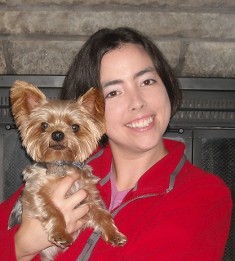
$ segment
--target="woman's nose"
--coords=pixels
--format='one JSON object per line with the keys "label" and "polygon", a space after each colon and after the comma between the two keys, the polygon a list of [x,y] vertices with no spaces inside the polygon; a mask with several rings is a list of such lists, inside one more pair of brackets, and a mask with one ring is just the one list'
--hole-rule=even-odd
{"label": "woman's nose", "polygon": [[146,103],[146,102],[143,96],[140,92],[137,91],[130,93],[129,108],[132,112],[133,111],[139,110],[145,107]]}

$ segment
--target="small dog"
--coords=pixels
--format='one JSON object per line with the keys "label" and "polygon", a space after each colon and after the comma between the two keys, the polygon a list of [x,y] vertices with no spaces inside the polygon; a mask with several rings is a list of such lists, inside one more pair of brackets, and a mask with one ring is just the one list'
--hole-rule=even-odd
{"label": "small dog", "polygon": [[76,191],[81,188],[85,189],[88,195],[82,204],[89,204],[90,209],[86,221],[85,227],[90,227],[100,231],[104,240],[114,246],[123,246],[126,242],[126,238],[123,234],[119,232],[109,212],[103,208],[96,185],[98,178],[93,175],[91,167],[86,164],[82,164],[94,151],[97,147],[99,140],[105,131],[104,116],[104,101],[102,93],[97,88],[92,88],[76,101],[51,100],[47,100],[46,96],[34,85],[23,81],[15,81],[10,92],[10,98],[12,106],[12,111],[16,125],[21,135],[23,145],[29,155],[36,163],[25,168],[23,172],[23,176],[25,181],[25,187],[21,196],[14,208],[9,219],[9,228],[13,227],[16,223],[21,223],[22,205],[27,209],[30,216],[39,220],[48,235],[48,240],[56,245],[42,251],[41,255],[43,260],[52,260],[56,254],[69,246],[77,236],[78,232],[72,235],[67,232],[64,217],[58,208],[54,205],[50,196],[58,183],[62,180],[65,175],[77,174],[78,179],[67,194],[67,198]]}

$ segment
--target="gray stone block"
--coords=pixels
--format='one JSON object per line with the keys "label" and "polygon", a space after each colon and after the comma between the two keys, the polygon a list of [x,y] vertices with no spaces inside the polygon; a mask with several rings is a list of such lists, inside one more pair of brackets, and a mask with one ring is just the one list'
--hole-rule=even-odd
{"label": "gray stone block", "polygon": [[177,68],[179,65],[180,54],[181,46],[181,42],[172,40],[174,41],[167,40],[169,41],[163,41],[155,42],[156,44],[163,54],[172,68],[173,70],[177,72]]}
{"label": "gray stone block", "polygon": [[81,42],[57,41],[13,41],[11,44],[12,47],[10,51],[12,58],[12,66],[16,74],[38,74],[65,75],[74,57],[81,45]]}
{"label": "gray stone block", "polygon": [[2,43],[0,43],[0,74],[5,74],[7,73],[5,60],[2,46]]}
{"label": "gray stone block", "polygon": [[109,27],[114,28],[118,26],[129,26],[142,31],[149,35],[157,37],[179,37],[207,39],[212,38],[235,39],[235,14],[223,13],[200,13],[178,12],[142,11],[120,11],[115,11],[58,11],[10,11],[0,11],[0,33],[7,35],[33,35],[62,36],[85,36],[89,35],[102,27]]}
{"label": "gray stone block", "polygon": [[235,77],[235,47],[234,43],[228,42],[194,42],[189,44],[188,48],[185,55],[185,62],[183,67],[182,76],[188,76],[211,77]]}
{"label": "gray stone block", "polygon": [[125,6],[144,7],[173,8],[196,8],[196,9],[200,8],[215,7],[213,8],[224,7],[234,7],[234,2],[230,0],[196,0],[198,1],[192,0],[186,0],[188,1],[182,0],[137,0],[139,1],[133,0],[49,0],[51,1],[45,0],[16,0],[12,1],[6,0],[0,0],[0,3],[4,3],[10,6],[16,4],[22,4],[26,5],[28,4],[39,5],[43,5],[48,6],[48,4],[73,6],[77,5],[82,6],[102,6],[106,5]]}

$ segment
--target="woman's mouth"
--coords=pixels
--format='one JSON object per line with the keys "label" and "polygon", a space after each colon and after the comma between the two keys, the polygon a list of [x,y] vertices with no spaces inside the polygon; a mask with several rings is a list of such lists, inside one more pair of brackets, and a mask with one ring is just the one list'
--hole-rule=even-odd
{"label": "woman's mouth", "polygon": [[148,127],[153,122],[154,118],[153,114],[152,116],[145,118],[144,118],[137,120],[134,121],[126,124],[127,127],[132,128],[142,129]]}

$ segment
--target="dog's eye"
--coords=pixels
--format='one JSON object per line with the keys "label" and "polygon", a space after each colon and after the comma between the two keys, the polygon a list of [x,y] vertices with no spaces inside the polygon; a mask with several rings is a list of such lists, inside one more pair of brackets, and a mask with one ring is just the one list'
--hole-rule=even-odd
{"label": "dog's eye", "polygon": [[80,128],[79,125],[75,124],[74,123],[71,127],[74,133],[78,132],[79,128]]}
{"label": "dog's eye", "polygon": [[45,122],[41,123],[41,127],[44,131],[45,130],[49,127],[49,124]]}

